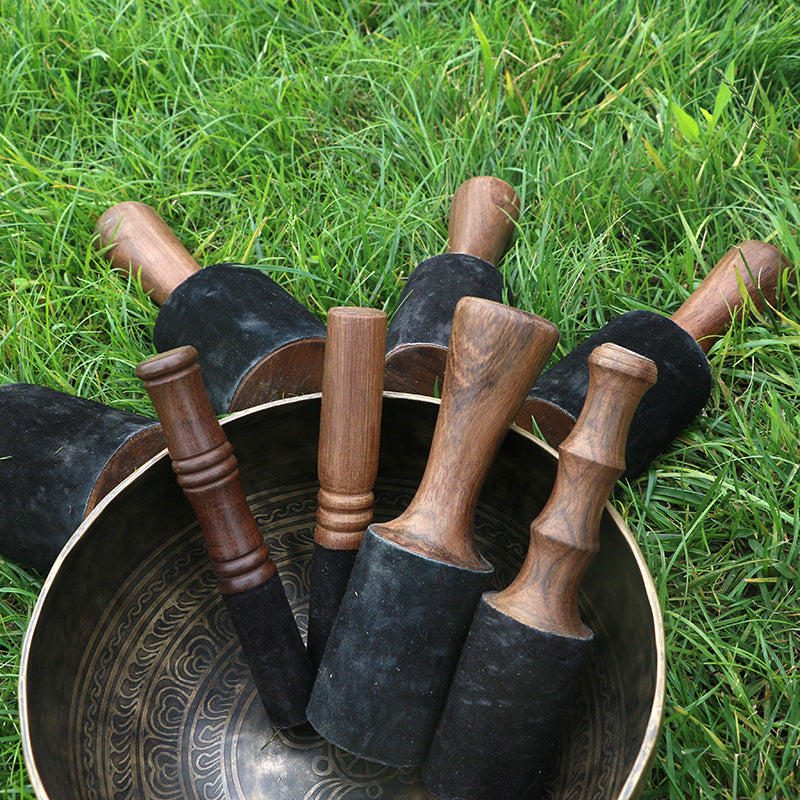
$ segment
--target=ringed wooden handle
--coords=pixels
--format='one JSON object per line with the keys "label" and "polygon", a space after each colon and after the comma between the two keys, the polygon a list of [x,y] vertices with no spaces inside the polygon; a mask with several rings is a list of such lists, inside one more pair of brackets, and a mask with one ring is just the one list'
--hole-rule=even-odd
{"label": "ringed wooden handle", "polygon": [[409,549],[439,560],[461,565],[471,569],[484,569],[485,565],[475,548],[472,538],[472,520],[480,489],[493,458],[517,410],[557,343],[559,331],[552,323],[542,318],[500,303],[473,297],[464,297],[456,306],[448,352],[442,399],[427,464],[419,489],[406,511],[393,522],[374,527],[381,535]]}
{"label": "ringed wooden handle", "polygon": [[352,550],[357,549],[372,518],[373,488],[378,469],[387,315],[382,311],[368,308],[338,307],[328,311],[322,386],[318,470],[320,486],[314,540],[328,549]]}
{"label": "ringed wooden handle", "polygon": [[720,260],[692,294],[672,316],[671,320],[688,332],[706,353],[724,333],[743,306],[742,286],[758,310],[763,312],[766,304],[774,307],[778,301],[777,289],[782,272],[790,268],[789,260],[776,248],[762,241],[750,240],[731,248]]}
{"label": "ringed wooden handle", "polygon": [[581,620],[578,611],[578,594],[584,573],[599,547],[598,534],[603,507],[615,482],[625,469],[625,448],[630,421],[642,396],[657,380],[656,366],[651,360],[612,343],[596,347],[589,357],[590,381],[583,408],[572,431],[559,447],[559,464],[554,488],[543,510],[532,524],[529,552],[518,576],[506,589],[491,597],[489,602],[506,614],[532,627],[576,638],[586,638],[590,633]]}
{"label": "ringed wooden handle", "polygon": [[269,549],[249,509],[240,480],[237,462],[229,442],[210,404],[197,363],[197,351],[187,345],[143,360],[136,368],[136,375],[142,380],[161,423],[178,482],[189,500],[200,523],[208,553],[222,594],[235,594],[260,585],[274,575],[277,569],[269,554]]}
{"label": "ringed wooden handle", "polygon": [[126,201],[112,207],[101,215],[95,227],[95,243],[116,270],[125,274],[129,273],[140,279],[143,287],[157,305],[161,306],[177,286],[201,268],[160,216],[150,207],[140,202]]}
{"label": "ringed wooden handle", "polygon": [[449,220],[447,252],[470,254],[496,266],[499,262],[508,245],[514,230],[514,224],[519,219],[520,203],[516,193],[508,183],[492,176],[476,176],[461,184],[453,195]]}

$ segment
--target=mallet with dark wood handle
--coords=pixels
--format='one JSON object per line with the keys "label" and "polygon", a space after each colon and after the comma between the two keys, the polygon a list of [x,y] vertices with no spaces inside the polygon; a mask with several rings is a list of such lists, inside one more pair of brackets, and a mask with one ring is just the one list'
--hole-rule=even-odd
{"label": "mallet with dark wood handle", "polygon": [[624,478],[634,478],[643,472],[651,462],[704,407],[710,395],[712,383],[711,370],[706,354],[743,308],[742,287],[759,311],[777,302],[776,291],[782,271],[789,269],[789,261],[773,246],[759,241],[746,241],[729,250],[692,294],[671,318],[646,310],[628,312],[609,322],[541,375],[523,404],[514,422],[531,432],[533,417],[547,442],[556,448],[572,428],[585,399],[589,381],[588,357],[594,348],[605,342],[612,342],[652,359],[657,365],[659,377],[655,386],[648,391],[637,408],[630,426],[626,452],[627,469]]}
{"label": "mallet with dark wood handle", "polygon": [[194,347],[181,347],[147,359],[137,366],[136,374],[142,380],[161,421],[177,480],[191,504],[199,521],[211,565],[260,697],[274,727],[280,729],[294,726],[305,722],[305,708],[313,679],[313,671],[269,549],[249,509],[240,480],[236,458],[206,394]]}
{"label": "mallet with dark wood handle", "polygon": [[329,310],[323,377],[318,455],[318,473],[320,485],[311,569],[308,635],[308,650],[313,664],[318,665],[347,584],[363,536],[372,519],[373,487],[377,474],[379,458],[386,329],[386,314],[380,310],[352,307],[337,307]]}
{"label": "mallet with dark wood handle", "polygon": [[153,208],[128,200],[109,209],[97,220],[95,243],[118,271],[141,279],[143,288],[160,307],[153,332],[154,345],[159,352],[190,344],[198,350],[204,380],[213,406],[218,414],[239,410],[282,397],[320,391],[326,326],[276,282],[256,269],[230,264],[216,264],[201,268]]}
{"label": "mallet with dark wood handle", "polygon": [[388,328],[385,388],[392,391],[402,391],[432,396],[441,389],[453,316],[457,302],[464,296],[475,296],[498,302],[503,302],[504,280],[496,266],[507,248],[519,216],[519,198],[509,184],[493,176],[476,176],[461,184],[453,195],[449,222],[447,252],[422,261],[410,274]]}
{"label": "mallet with dark wood handle", "polygon": [[598,531],[603,507],[616,480],[624,469],[624,448],[628,426],[637,402],[657,378],[654,362],[613,344],[604,344],[589,355],[590,383],[583,410],[571,434],[560,446],[556,483],[546,506],[532,524],[529,552],[516,579],[503,591],[484,594],[479,603],[432,744],[424,774],[427,788],[442,800],[516,800],[535,797],[553,757],[594,636],[581,619],[577,604],[582,577],[599,547]]}
{"label": "mallet with dark wood handle", "polygon": [[476,602],[489,584],[492,568],[477,551],[472,534],[474,514],[481,485],[519,404],[556,344],[558,330],[546,320],[499,303],[470,297],[459,300],[453,323],[442,398],[426,468],[416,494],[404,513],[391,522],[368,526],[325,650],[308,707],[308,720],[324,737],[354,754],[393,766],[410,766],[423,762]]}
{"label": "mallet with dark wood handle", "polygon": [[161,427],[156,420],[53,389],[32,384],[16,383],[0,386],[0,555],[42,573],[48,571],[70,537],[100,500],[124,478],[164,448],[165,443]]}

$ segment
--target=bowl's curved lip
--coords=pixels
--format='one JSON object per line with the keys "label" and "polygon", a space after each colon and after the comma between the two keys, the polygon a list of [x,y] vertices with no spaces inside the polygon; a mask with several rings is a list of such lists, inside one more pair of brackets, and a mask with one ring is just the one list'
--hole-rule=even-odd
{"label": "bowl's curved lip", "polygon": [[655,754],[662,723],[664,710],[666,679],[666,647],[662,614],[655,584],[643,555],[632,533],[617,510],[607,503],[606,510],[611,516],[627,541],[638,566],[644,585],[654,624],[654,632],[656,643],[656,678],[654,695],[644,737],[632,767],[616,800],[632,800],[640,795],[645,786]]}
{"label": "bowl's curved lip", "polygon": [[[665,642],[662,616],[655,585],[637,542],[621,515],[607,502],[604,509],[609,513],[628,544],[638,566],[652,614],[656,644],[656,685],[645,735],[634,763],[620,792],[615,800],[632,800],[638,796],[644,787],[654,755],[663,717],[666,676]],[[64,546],[49,571],[30,618],[23,641],[18,686],[18,700],[24,760],[35,795],[40,800],[50,800],[49,795],[38,773],[28,725],[27,677],[31,644],[41,612],[60,566],[103,510],[110,503],[154,463],[169,456],[165,448],[137,468],[104,497],[83,521]],[[238,419],[268,409],[320,398],[322,393],[319,392],[270,402],[232,413],[219,420],[223,426]],[[438,405],[439,399],[414,394],[386,391],[385,396]],[[513,431],[531,440],[557,458],[557,451],[542,440],[513,424]]]}

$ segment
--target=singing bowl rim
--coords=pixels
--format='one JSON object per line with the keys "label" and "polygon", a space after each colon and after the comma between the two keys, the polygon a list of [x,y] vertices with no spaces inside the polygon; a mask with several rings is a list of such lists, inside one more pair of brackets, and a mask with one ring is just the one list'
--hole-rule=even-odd
{"label": "singing bowl rim", "polygon": [[[654,693],[647,724],[637,755],[616,800],[632,800],[639,796],[645,786],[655,754],[663,720],[666,682],[666,647],[662,614],[655,585],[637,541],[618,511],[608,501],[604,507],[624,539],[636,563],[644,588],[653,623],[656,649],[656,671]],[[109,504],[154,463],[169,456],[165,448],[136,469],[105,496],[82,522],[64,546],[47,575],[32,613],[23,640],[18,685],[18,699],[23,755],[33,790],[38,800],[50,800],[50,796],[39,774],[28,722],[27,674],[30,664],[31,645],[41,613],[60,567],[97,518]],[[283,406],[321,397],[321,393],[317,392],[269,402],[231,413],[219,421],[223,427],[236,420],[275,407]],[[385,391],[383,396],[409,399],[438,406],[440,399],[410,393]],[[541,439],[515,425],[511,425],[511,431],[533,441],[557,459],[557,451]]]}

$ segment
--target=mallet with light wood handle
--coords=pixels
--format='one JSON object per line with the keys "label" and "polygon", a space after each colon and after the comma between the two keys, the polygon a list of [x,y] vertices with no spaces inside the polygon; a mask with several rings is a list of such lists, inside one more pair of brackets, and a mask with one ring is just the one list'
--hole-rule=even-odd
{"label": "mallet with light wood handle", "polygon": [[503,302],[504,277],[496,267],[507,247],[519,216],[519,198],[509,184],[493,176],[476,176],[461,184],[453,195],[449,220],[447,252],[422,261],[410,274],[388,328],[385,388],[392,391],[403,391],[432,396],[441,389],[453,316],[457,302],[464,296],[475,296],[498,302]]}
{"label": "mallet with light wood handle", "polygon": [[613,344],[604,344],[589,355],[590,383],[584,407],[571,435],[560,446],[556,483],[546,506],[532,524],[529,552],[515,581],[503,591],[484,594],[479,603],[432,744],[424,774],[429,791],[443,800],[516,800],[535,797],[550,765],[594,636],[579,616],[578,597],[583,575],[599,546],[598,531],[603,508],[612,487],[625,467],[623,459],[627,428],[637,402],[657,378],[654,362]]}
{"label": "mallet with light wood handle", "polygon": [[557,342],[557,328],[544,319],[490,300],[468,297],[459,301],[454,317],[442,398],[427,464],[417,492],[405,512],[393,521],[368,526],[320,665],[308,709],[308,721],[328,740],[359,756],[394,766],[411,766],[423,762],[477,600],[488,586],[492,569],[475,547],[472,531],[479,491],[497,450],[518,407]]}
{"label": "mallet with light wood handle", "polygon": [[782,271],[789,269],[789,262],[774,246],[758,241],[746,241],[728,251],[689,298],[670,318],[647,310],[628,312],[609,322],[540,376],[514,422],[531,432],[533,416],[548,443],[556,448],[573,427],[585,399],[589,381],[588,355],[603,342],[612,342],[652,359],[657,366],[659,377],[655,386],[648,391],[634,413],[627,441],[625,478],[635,478],[694,418],[707,402],[712,386],[711,368],[705,355],[743,307],[742,288],[759,310],[764,310],[764,300],[772,306],[777,302],[776,291]]}
{"label": "mallet with light wood handle", "polygon": [[239,410],[282,397],[320,391],[325,333],[324,324],[284,289],[257,269],[229,264],[217,264],[201,268],[153,208],[129,200],[107,210],[97,221],[95,242],[118,271],[136,276],[160,308],[153,331],[154,345],[159,352],[190,344],[198,350],[203,377],[213,406],[218,414]]}
{"label": "mallet with light wood handle", "polygon": [[180,485],[191,504],[199,521],[211,565],[260,697],[274,727],[280,729],[294,726],[305,722],[305,708],[313,679],[313,671],[269,549],[249,509],[240,480],[236,458],[206,394],[194,347],[181,347],[147,359],[137,366],[136,374],[142,380],[161,421],[173,467]]}
{"label": "mallet with light wood handle", "polygon": [[313,664],[318,665],[347,584],[363,536],[372,519],[373,487],[377,474],[379,458],[386,329],[386,314],[380,310],[352,307],[338,307],[330,310],[327,317],[327,335],[323,377],[318,455],[318,473],[320,485],[311,569],[308,635],[308,650]]}

